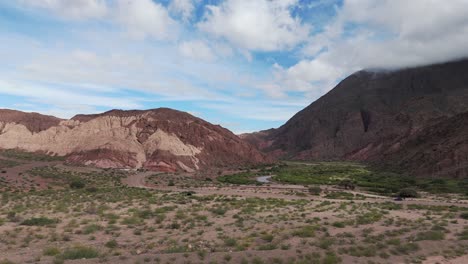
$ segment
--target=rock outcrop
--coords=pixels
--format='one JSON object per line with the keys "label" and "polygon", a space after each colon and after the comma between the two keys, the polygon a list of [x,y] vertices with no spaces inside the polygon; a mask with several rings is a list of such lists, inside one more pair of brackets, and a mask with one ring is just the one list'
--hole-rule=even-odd
{"label": "rock outcrop", "polygon": [[[466,125],[452,126],[451,122],[466,122],[468,107],[468,60],[392,71],[377,71],[363,70],[349,76],[328,93],[298,113],[280,128],[241,136],[264,151],[282,158],[320,160],[341,159],[389,163],[406,168],[415,175],[437,174],[452,176],[466,174],[468,165],[466,153],[468,132]],[[427,154],[435,149],[433,154]]]}
{"label": "rock outcrop", "polygon": [[[69,120],[63,120],[34,113],[25,113],[8,110],[0,110],[0,149],[18,149],[30,152],[42,152],[52,155],[66,156],[69,162],[108,168],[144,168],[152,170],[173,171],[179,170],[192,171],[214,167],[229,167],[267,162],[267,158],[251,145],[245,142],[225,128],[210,123],[186,113],[170,109],[162,108],[146,111],[134,110],[130,111],[114,110],[95,115],[78,115]],[[17,115],[9,114],[13,112]]]}

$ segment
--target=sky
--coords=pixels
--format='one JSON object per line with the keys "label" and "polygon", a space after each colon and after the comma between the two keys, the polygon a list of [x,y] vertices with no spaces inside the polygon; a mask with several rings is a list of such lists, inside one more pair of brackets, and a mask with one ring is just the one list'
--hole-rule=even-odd
{"label": "sky", "polygon": [[396,69],[448,61],[468,57],[468,0],[196,0],[0,0],[0,107],[37,112],[68,118],[76,114],[96,113],[114,109],[144,109],[167,107],[185,111],[238,133],[251,132],[280,126],[297,112],[327,92],[347,76],[360,69]]}

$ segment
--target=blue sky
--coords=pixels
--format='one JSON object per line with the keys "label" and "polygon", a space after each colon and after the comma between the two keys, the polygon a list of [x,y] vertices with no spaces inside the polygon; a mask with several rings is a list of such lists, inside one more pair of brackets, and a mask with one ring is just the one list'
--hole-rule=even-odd
{"label": "blue sky", "polygon": [[39,112],[67,118],[79,113],[94,113],[114,109],[141,109],[168,107],[189,112],[210,122],[224,126],[237,133],[255,131],[280,126],[294,114],[334,87],[340,80],[355,71],[365,68],[398,68],[444,61],[467,56],[468,30],[468,1],[338,0],[97,0],[19,0],[0,2],[0,55],[3,62],[0,66],[0,107]]}

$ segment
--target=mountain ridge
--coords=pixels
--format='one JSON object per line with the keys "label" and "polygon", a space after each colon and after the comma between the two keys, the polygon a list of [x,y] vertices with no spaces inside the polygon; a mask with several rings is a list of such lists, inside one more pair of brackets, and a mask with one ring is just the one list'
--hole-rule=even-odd
{"label": "mountain ridge", "polygon": [[[307,160],[354,160],[370,162],[387,162],[384,158],[404,147],[406,142],[425,129],[459,114],[468,112],[468,59],[420,67],[397,70],[376,72],[367,70],[359,71],[347,77],[333,89],[296,114],[281,127],[240,136],[245,140],[255,145],[265,152],[280,158]],[[434,164],[433,167],[439,167],[439,175],[445,170],[450,170],[451,165]],[[428,172],[408,166],[413,174],[420,175]],[[464,167],[452,175],[466,174],[467,167]],[[398,164],[397,159],[393,156],[393,164]],[[462,132],[459,137],[464,137]]]}
{"label": "mountain ridge", "polygon": [[[267,157],[226,129],[218,125],[214,125],[187,113],[167,108],[159,108],[147,110],[111,110],[103,113],[92,115],[79,115],[67,120],[58,119],[54,117],[16,111],[19,121],[15,121],[13,117],[7,115],[11,110],[0,110],[0,149],[18,149],[31,152],[39,151],[53,155],[66,156],[69,162],[108,168],[144,168],[152,170],[175,171],[179,170],[188,171],[193,171],[215,167],[229,167],[262,163],[269,161]],[[50,125],[39,129],[28,129],[32,126],[26,122],[34,119],[32,117],[43,120]]]}

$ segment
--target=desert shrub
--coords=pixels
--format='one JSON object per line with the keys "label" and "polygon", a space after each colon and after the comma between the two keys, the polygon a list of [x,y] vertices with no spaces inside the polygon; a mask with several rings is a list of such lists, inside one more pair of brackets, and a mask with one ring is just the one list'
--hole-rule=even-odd
{"label": "desert shrub", "polygon": [[229,247],[233,247],[237,245],[237,240],[234,238],[226,238],[224,241],[225,246]]}
{"label": "desert shrub", "polygon": [[458,235],[459,240],[468,240],[468,227],[464,227],[466,228],[460,233]]}
{"label": "desert shrub", "polygon": [[404,243],[406,244],[402,244],[395,246],[395,253],[400,254],[407,254],[418,251],[420,248],[418,244],[416,243]]}
{"label": "desert shrub", "polygon": [[415,198],[419,197],[419,195],[415,188],[404,188],[399,191],[398,196],[402,198]]}
{"label": "desert shrub", "polygon": [[40,217],[36,218],[32,218],[24,220],[21,224],[21,225],[32,226],[45,226],[55,224],[58,222],[56,219],[51,219],[44,217]]}
{"label": "desert shrub", "polygon": [[54,247],[48,247],[43,250],[43,255],[48,256],[55,256],[60,254],[60,250],[58,248]]}
{"label": "desert shrub", "polygon": [[375,223],[381,219],[383,215],[379,212],[375,211],[371,211],[357,216],[356,219],[356,224],[359,225],[363,225]]}
{"label": "desert shrub", "polygon": [[460,214],[460,217],[463,219],[467,219],[468,221],[468,212],[464,212]]}
{"label": "desert shrub", "polygon": [[333,252],[327,252],[323,259],[322,263],[325,264],[334,264],[341,263],[341,258],[338,256]]}
{"label": "desert shrub", "polygon": [[347,225],[343,222],[334,222],[332,225],[335,227],[339,228],[343,228]]}
{"label": "desert shrub", "polygon": [[171,180],[168,182],[168,186],[175,186],[175,184],[173,180]]}
{"label": "desert shrub", "polygon": [[416,235],[416,240],[443,240],[445,236],[444,232],[439,230],[431,230],[429,231],[421,232]]}
{"label": "desert shrub", "polygon": [[355,188],[355,184],[352,180],[348,179],[345,179],[341,181],[337,184],[341,187],[345,189],[347,189],[354,190]]}
{"label": "desert shrub", "polygon": [[315,232],[316,228],[315,226],[305,226],[301,228],[294,231],[293,232],[292,234],[295,236],[306,238],[307,237],[311,237],[315,236]]}
{"label": "desert shrub", "polygon": [[321,191],[322,191],[320,187],[318,186],[311,186],[313,187],[309,187],[308,190],[310,194],[315,195],[320,195]]}
{"label": "desert shrub", "polygon": [[112,249],[118,247],[118,245],[117,241],[113,239],[113,240],[108,241],[105,245],[107,247]]}
{"label": "desert shrub", "polygon": [[102,229],[102,226],[95,224],[90,224],[86,226],[85,226],[83,230],[83,233],[86,234],[91,234]]}
{"label": "desert shrub", "polygon": [[210,210],[213,214],[221,216],[225,214],[227,212],[227,208],[221,207],[216,207],[214,208],[213,208]]}
{"label": "desert shrub", "polygon": [[83,259],[89,259],[96,258],[99,256],[99,252],[95,249],[90,247],[84,246],[74,246],[76,247],[69,248],[65,250],[61,256],[61,258],[68,260]]}
{"label": "desert shrub", "polygon": [[85,185],[84,181],[83,181],[79,179],[75,179],[70,182],[70,188],[75,189],[81,189],[85,187]]}
{"label": "desert shrub", "polygon": [[94,193],[98,191],[98,188],[93,186],[91,187],[86,188],[86,191],[90,193]]}

